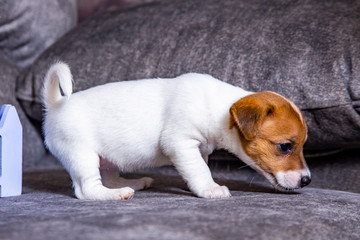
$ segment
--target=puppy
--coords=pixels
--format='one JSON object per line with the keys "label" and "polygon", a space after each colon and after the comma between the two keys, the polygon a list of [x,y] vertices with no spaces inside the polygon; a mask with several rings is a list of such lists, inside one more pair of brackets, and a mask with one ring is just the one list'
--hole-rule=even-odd
{"label": "puppy", "polygon": [[225,149],[234,154],[247,164],[266,177],[275,188],[282,191],[293,190],[308,185],[311,180],[309,171],[303,156],[302,149],[307,137],[307,129],[303,115],[297,106],[290,100],[273,92],[252,93],[226,83],[204,74],[188,73],[172,79],[151,79],[110,83],[72,94],[72,76],[69,68],[66,64],[59,62],[50,67],[45,77],[42,93],[45,110],[44,129],[45,143],[54,156],[59,159],[72,178],[76,197],[80,199],[110,200],[131,198],[136,190],[149,187],[152,182],[151,178],[128,180],[119,177],[119,171],[133,171],[139,169],[173,164],[187,184],[189,188],[196,196],[206,198],[229,198],[231,194],[226,186],[221,186],[214,182],[207,164],[209,154],[216,149]]}

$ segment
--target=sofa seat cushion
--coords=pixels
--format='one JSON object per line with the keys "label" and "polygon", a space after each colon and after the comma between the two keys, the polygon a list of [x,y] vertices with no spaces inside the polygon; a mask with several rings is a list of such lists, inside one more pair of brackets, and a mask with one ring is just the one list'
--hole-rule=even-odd
{"label": "sofa seat cushion", "polygon": [[294,239],[360,239],[359,219],[360,194],[331,190],[311,188],[304,188],[297,194],[283,194],[274,191],[266,185],[253,185],[246,187],[240,183],[229,179],[222,183],[229,185],[233,195],[230,199],[203,199],[195,197],[187,190],[183,181],[179,176],[170,174],[167,170],[162,171],[162,175],[149,175],[155,178],[154,186],[147,190],[136,192],[133,199],[125,201],[84,201],[75,199],[72,195],[71,182],[64,171],[46,172],[27,172],[24,176],[24,193],[21,197],[1,199],[0,232],[2,239],[120,239],[254,239],[286,239],[290,237]]}

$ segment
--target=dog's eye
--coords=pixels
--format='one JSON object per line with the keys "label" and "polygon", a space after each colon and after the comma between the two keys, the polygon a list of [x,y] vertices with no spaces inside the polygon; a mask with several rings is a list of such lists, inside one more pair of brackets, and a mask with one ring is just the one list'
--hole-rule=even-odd
{"label": "dog's eye", "polygon": [[281,143],[283,144],[278,144],[278,146],[279,150],[283,153],[290,153],[292,151],[293,147],[292,143]]}

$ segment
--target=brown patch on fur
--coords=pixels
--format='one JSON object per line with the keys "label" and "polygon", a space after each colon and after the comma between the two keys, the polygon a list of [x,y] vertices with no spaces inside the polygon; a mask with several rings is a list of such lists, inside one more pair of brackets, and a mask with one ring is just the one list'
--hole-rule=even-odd
{"label": "brown patch on fur", "polygon": [[[259,167],[265,171],[274,175],[279,171],[298,170],[303,169],[306,165],[302,150],[307,137],[307,129],[306,125],[301,119],[297,110],[284,98],[272,92],[262,92],[249,95],[234,103],[230,110],[230,128],[235,126],[239,131],[239,137],[241,138],[242,146],[247,155],[251,157]],[[284,154],[279,148],[279,144],[292,143],[292,151]]]}

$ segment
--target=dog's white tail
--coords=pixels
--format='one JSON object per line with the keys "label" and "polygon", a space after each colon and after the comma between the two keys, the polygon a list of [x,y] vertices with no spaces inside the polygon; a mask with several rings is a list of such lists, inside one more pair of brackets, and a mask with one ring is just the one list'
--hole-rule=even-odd
{"label": "dog's white tail", "polygon": [[[42,91],[42,96],[44,105],[46,109],[55,106],[61,100],[65,97],[68,99],[72,93],[72,77],[69,66],[62,62],[57,62],[51,66],[46,75],[44,79],[44,83]],[[62,89],[62,94],[61,92]]]}

